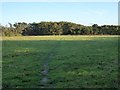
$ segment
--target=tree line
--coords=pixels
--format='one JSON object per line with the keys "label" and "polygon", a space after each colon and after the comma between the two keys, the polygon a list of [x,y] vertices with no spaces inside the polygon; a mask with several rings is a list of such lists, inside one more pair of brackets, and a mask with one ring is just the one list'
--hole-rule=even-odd
{"label": "tree line", "polygon": [[85,26],[83,25],[70,22],[66,22],[62,21],[60,22],[49,22],[31,23],[20,22],[13,24],[9,23],[9,26],[4,26],[0,25],[0,32],[2,35],[3,36],[30,36],[45,35],[120,35],[120,31],[119,26],[115,25],[105,25],[99,26],[96,24],[95,24],[91,26]]}

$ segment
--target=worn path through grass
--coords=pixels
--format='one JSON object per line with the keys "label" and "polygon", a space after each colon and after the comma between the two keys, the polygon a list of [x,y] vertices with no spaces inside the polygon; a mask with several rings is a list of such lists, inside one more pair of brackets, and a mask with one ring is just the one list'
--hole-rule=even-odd
{"label": "worn path through grass", "polygon": [[[44,88],[49,87],[49,86],[53,88],[55,86],[50,86],[49,84],[50,80],[48,76],[49,72],[49,63],[52,59],[52,57],[56,55],[57,51],[57,48],[60,47],[60,41],[57,41],[53,48],[51,50],[46,56],[44,60],[41,74],[42,74],[42,79],[40,80],[40,84],[41,88]],[[61,40],[64,38],[62,37],[60,40]]]}

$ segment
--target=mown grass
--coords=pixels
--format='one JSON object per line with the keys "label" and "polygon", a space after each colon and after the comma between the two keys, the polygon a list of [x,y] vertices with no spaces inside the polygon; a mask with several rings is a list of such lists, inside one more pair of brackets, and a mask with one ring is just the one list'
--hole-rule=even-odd
{"label": "mown grass", "polygon": [[2,63],[3,69],[3,87],[21,87],[30,87],[34,88],[35,87],[39,87],[40,82],[41,78],[41,71],[44,58],[46,55],[50,50],[55,43],[48,43],[48,44],[44,41],[39,41],[41,42],[35,41],[3,41],[3,58]]}
{"label": "mown grass", "polygon": [[[118,86],[118,37],[116,36],[63,36],[51,36],[35,37],[31,36],[33,37],[4,37],[3,42],[3,53],[2,57],[3,57],[2,63],[3,69],[3,87],[6,88],[39,88],[41,87],[40,82],[43,76],[41,74],[45,61],[48,61],[49,71],[48,73],[49,83],[47,87],[64,88],[113,88]],[[48,55],[53,55],[48,59],[50,60],[45,60]],[[57,44],[57,48],[54,49],[54,48]],[[54,54],[49,54],[52,53]]]}

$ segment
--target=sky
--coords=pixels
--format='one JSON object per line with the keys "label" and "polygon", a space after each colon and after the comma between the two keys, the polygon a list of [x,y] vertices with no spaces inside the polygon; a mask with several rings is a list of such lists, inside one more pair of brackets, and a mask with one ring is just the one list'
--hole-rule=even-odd
{"label": "sky", "polygon": [[32,23],[33,22],[50,21],[65,21],[72,22],[85,25],[90,25],[94,24],[103,25],[105,24],[110,25],[117,25],[118,23],[118,3],[116,2],[3,2],[2,5],[1,11],[2,15],[1,19],[2,19],[0,23],[3,25],[5,25],[9,23],[22,22]]}

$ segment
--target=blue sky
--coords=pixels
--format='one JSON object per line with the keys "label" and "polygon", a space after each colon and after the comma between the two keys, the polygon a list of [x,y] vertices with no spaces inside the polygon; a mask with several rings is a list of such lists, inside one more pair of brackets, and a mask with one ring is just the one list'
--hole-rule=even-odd
{"label": "blue sky", "polygon": [[34,2],[35,3],[31,2],[6,2],[2,3],[2,24],[4,25],[10,22],[10,23],[21,22],[25,22],[30,23],[34,22],[47,21],[68,21],[77,23],[87,25],[91,25],[94,23],[96,23],[100,25],[107,24],[118,24],[118,3],[116,2],[75,2],[77,3],[69,2]]}

